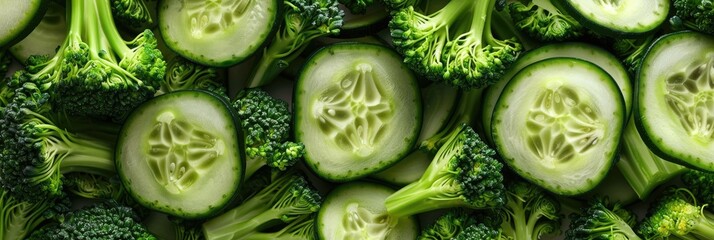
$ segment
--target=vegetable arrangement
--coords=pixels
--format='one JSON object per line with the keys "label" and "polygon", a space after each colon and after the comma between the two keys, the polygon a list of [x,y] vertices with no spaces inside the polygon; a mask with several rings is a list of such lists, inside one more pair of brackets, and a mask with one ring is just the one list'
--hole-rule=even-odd
{"label": "vegetable arrangement", "polygon": [[706,0],[607,0],[591,1],[555,0],[12,0],[0,3],[0,12],[6,20],[0,27],[0,119],[0,240],[9,239],[504,239],[714,239],[714,12],[714,4]]}

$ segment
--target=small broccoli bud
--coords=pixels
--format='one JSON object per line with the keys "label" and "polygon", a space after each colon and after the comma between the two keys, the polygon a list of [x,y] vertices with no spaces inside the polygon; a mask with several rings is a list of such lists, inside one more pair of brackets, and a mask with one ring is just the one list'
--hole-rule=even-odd
{"label": "small broccoli bud", "polygon": [[645,239],[666,239],[671,236],[680,239],[714,239],[714,214],[707,211],[697,204],[691,192],[683,188],[670,188],[660,198],[653,203],[648,211],[647,216],[641,223],[636,231]]}

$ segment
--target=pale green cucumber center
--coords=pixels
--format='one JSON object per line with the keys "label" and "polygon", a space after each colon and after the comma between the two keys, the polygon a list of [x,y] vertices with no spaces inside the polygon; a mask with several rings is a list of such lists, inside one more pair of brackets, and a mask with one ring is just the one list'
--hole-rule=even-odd
{"label": "pale green cucumber center", "polygon": [[190,21],[190,32],[194,38],[198,39],[211,36],[217,34],[222,34],[224,29],[233,27],[236,23],[238,19],[242,18],[255,0],[188,0],[184,2],[185,11]]}
{"label": "pale green cucumber center", "polygon": [[665,100],[669,110],[678,116],[681,125],[689,136],[696,141],[705,144],[711,142],[714,138],[714,54],[709,53],[704,59],[694,61],[684,68],[673,72],[666,77],[666,87]]}
{"label": "pale green cucumber center", "polygon": [[617,12],[621,5],[622,1],[620,0],[594,0],[596,3],[603,7],[603,9],[613,12]]}
{"label": "pale green cucumber center", "polygon": [[149,146],[146,160],[156,182],[172,193],[180,193],[188,189],[210,169],[219,157],[225,153],[226,147],[224,141],[193,124],[177,119],[173,113],[167,111],[159,114],[147,139]]}
{"label": "pale green cucumber center", "polygon": [[334,85],[324,90],[312,104],[312,116],[319,124],[320,130],[340,147],[343,151],[350,152],[358,156],[367,156],[373,153],[378,146],[374,146],[386,137],[384,133],[394,115],[394,109],[389,97],[384,94],[385,90],[377,80],[371,64],[363,62],[357,64],[338,81],[333,81]]}
{"label": "pale green cucumber center", "polygon": [[366,208],[362,207],[357,203],[351,203],[346,205],[345,210],[345,214],[342,219],[344,228],[342,234],[344,235],[337,239],[351,240],[372,239],[386,239],[393,228],[397,225],[397,221],[384,212],[378,213],[373,212]]}
{"label": "pale green cucumber center", "polygon": [[558,164],[572,160],[576,155],[584,153],[597,144],[599,139],[603,137],[605,128],[604,123],[597,112],[594,104],[586,99],[581,99],[576,90],[562,84],[557,80],[549,83],[539,94],[533,106],[528,112],[526,126],[529,150],[541,160],[544,167],[555,168]]}

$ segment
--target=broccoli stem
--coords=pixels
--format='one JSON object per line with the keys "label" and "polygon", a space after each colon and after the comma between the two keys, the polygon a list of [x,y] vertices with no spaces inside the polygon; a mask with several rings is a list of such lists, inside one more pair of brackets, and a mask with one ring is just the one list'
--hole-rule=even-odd
{"label": "broccoli stem", "polygon": [[476,119],[476,115],[480,110],[483,89],[471,89],[462,93],[457,107],[452,114],[444,128],[436,134],[421,142],[420,144],[420,148],[432,153],[436,152],[440,146],[444,144],[452,130],[463,124],[473,125],[473,120]]}
{"label": "broccoli stem", "polygon": [[119,33],[117,29],[112,16],[111,7],[109,0],[85,0],[91,2],[96,2],[96,8],[102,28],[99,30],[103,30],[104,33],[108,42],[111,47],[118,55],[120,59],[128,58],[133,51],[128,47]]}
{"label": "broccoli stem", "polygon": [[460,206],[463,205],[463,200],[459,199],[458,196],[445,196],[444,191],[437,186],[433,186],[429,181],[420,180],[420,181],[408,185],[399,190],[386,199],[385,205],[389,215],[396,217],[410,216],[415,214],[434,210]]}
{"label": "broccoli stem", "polygon": [[[695,224],[691,230],[688,235],[695,236],[690,239],[714,239],[714,214],[711,213],[705,210],[702,210],[702,216],[698,219],[698,223]],[[689,237],[687,236],[679,236],[682,237]]]}
{"label": "broccoli stem", "polygon": [[[526,209],[524,209],[522,205],[514,201],[507,201],[506,208],[512,222],[514,226],[508,225],[506,226],[508,227],[503,229],[508,229],[513,232],[512,236],[516,239],[522,239],[527,240],[534,239],[531,233],[528,229],[531,229],[535,223],[531,223],[534,214],[531,215],[531,219],[528,221],[526,221]],[[510,222],[508,221],[504,221],[504,225]],[[535,218],[536,220],[539,218]]]}
{"label": "broccoli stem", "polygon": [[254,69],[251,74],[248,81],[248,88],[252,88],[259,87],[265,85],[270,82],[274,79],[289,66],[289,61],[282,59],[277,58],[273,55],[268,52],[272,49],[272,45],[271,48],[267,49],[264,53],[260,58]]}
{"label": "broccoli stem", "polygon": [[246,167],[244,177],[244,179],[247,179],[254,175],[254,173],[258,171],[261,168],[267,165],[265,159],[263,159],[256,157],[247,157],[246,160]]}

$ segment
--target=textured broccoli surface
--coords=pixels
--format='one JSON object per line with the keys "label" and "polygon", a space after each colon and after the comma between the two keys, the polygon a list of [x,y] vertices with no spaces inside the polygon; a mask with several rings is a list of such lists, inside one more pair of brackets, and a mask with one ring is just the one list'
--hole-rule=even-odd
{"label": "textured broccoli surface", "polygon": [[508,6],[510,15],[512,18],[516,27],[530,36],[537,40],[546,42],[553,41],[563,41],[575,39],[584,35],[585,31],[584,27],[572,17],[559,9],[553,2],[553,0],[521,0],[512,2]]}
{"label": "textured broccoli surface", "polygon": [[45,221],[57,220],[62,219],[70,210],[71,203],[66,196],[35,202],[29,202],[13,197],[6,189],[0,189],[0,239],[25,239],[28,235]]}
{"label": "textured broccoli surface", "polygon": [[228,99],[228,92],[219,76],[217,68],[205,66],[194,62],[177,55],[167,63],[166,73],[158,91],[155,93],[158,95],[181,90],[187,90],[200,89],[215,93]]}
{"label": "textured broccoli surface", "polygon": [[703,171],[690,169],[681,175],[681,179],[684,184],[684,186],[692,192],[700,204],[706,204],[706,207],[711,211],[714,207],[714,173],[710,172]]}
{"label": "textured broccoli surface", "polygon": [[571,220],[569,229],[565,232],[565,239],[572,240],[599,239],[605,240],[610,239],[622,239],[637,240],[641,239],[635,232],[634,228],[637,223],[637,218],[635,214],[617,202],[610,202],[607,198],[599,197],[592,200],[587,208],[582,210],[580,213],[575,213],[570,216]]}
{"label": "textured broccoli surface", "polygon": [[670,19],[670,23],[677,29],[687,28],[711,34],[714,34],[714,3],[710,0],[673,0],[674,16]]}
{"label": "textured broccoli surface", "polygon": [[150,27],[154,22],[151,15],[151,11],[148,6],[145,0],[111,0],[112,6],[111,4],[113,14],[119,23],[120,23],[131,29],[135,29],[146,28]]}
{"label": "textured broccoli surface", "polygon": [[490,214],[500,216],[496,219],[501,219],[501,227],[503,234],[511,239],[533,240],[540,239],[545,235],[559,233],[561,225],[560,203],[545,190],[525,181],[520,180],[509,183],[506,187],[506,195],[507,200],[504,206],[491,212]]}
{"label": "textured broccoli surface", "polygon": [[699,205],[691,192],[683,188],[670,188],[663,195],[652,204],[645,217],[637,228],[637,233],[645,239],[714,239],[714,215]]}

